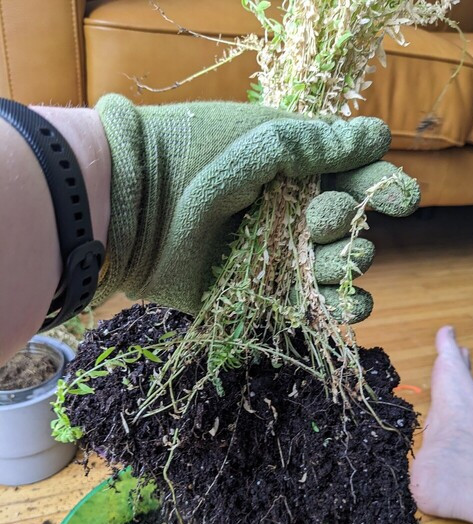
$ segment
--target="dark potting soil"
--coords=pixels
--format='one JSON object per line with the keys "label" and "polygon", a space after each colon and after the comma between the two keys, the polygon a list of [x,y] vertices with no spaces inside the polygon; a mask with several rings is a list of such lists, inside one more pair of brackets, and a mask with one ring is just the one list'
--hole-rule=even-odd
{"label": "dark potting soil", "polygon": [[[178,428],[179,442],[167,471],[182,522],[196,524],[254,524],[258,523],[331,524],[412,524],[417,522],[415,515],[416,507],[409,490],[408,456],[417,422],[411,405],[392,394],[400,380],[386,354],[379,348],[359,351],[367,382],[378,398],[370,403],[383,424],[391,427],[390,431],[383,429],[361,402],[353,399],[351,411],[328,398],[322,384],[311,375],[287,365],[276,369],[264,358],[259,364],[220,375],[226,394],[219,398],[213,385],[206,386],[199,392],[187,413],[180,418],[164,415],[143,418],[133,425],[129,414],[134,412],[146,393],[148,380],[159,365],[148,360],[141,360],[132,365],[132,372],[117,367],[107,376],[94,379],[95,394],[71,398],[67,408],[72,424],[83,427],[86,435],[82,444],[86,451],[96,451],[116,466],[131,465],[135,474],[155,478],[163,496],[163,522],[177,523],[171,492],[162,475],[167,463],[172,436]],[[185,331],[190,322],[189,316],[153,305],[135,305],[87,334],[68,370],[89,369],[104,347],[116,346],[117,350],[138,344],[150,344],[168,331]],[[181,376],[179,387],[190,389],[204,371],[206,361],[192,363]],[[122,385],[125,375],[129,382],[128,389]]]}
{"label": "dark potting soil", "polygon": [[48,358],[36,353],[20,352],[15,355],[7,364],[0,368],[0,390],[7,391],[32,387],[39,385],[54,375],[57,369],[54,363]]}

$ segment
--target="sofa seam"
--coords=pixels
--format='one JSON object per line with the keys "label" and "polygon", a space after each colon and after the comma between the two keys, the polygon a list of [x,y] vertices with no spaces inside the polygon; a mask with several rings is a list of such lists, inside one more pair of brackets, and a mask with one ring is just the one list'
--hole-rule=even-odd
{"label": "sofa seam", "polygon": [[[136,32],[149,33],[154,34],[173,35],[183,37],[192,35],[184,34],[179,34],[177,30],[156,29],[144,28],[135,28],[115,23],[110,23],[96,22],[86,18],[84,21],[84,26],[101,29],[113,29]],[[241,34],[231,33],[220,33],[209,31],[201,33],[207,36],[214,37],[233,38],[242,36]]]}
{"label": "sofa seam", "polygon": [[75,0],[70,0],[70,5],[72,17],[73,33],[75,53],[75,59],[76,81],[77,95],[79,99],[79,104],[82,105],[83,97],[81,80],[80,73],[80,49],[79,45],[77,32],[78,28],[77,19],[77,15],[75,7]]}
{"label": "sofa seam", "polygon": [[[455,60],[447,58],[435,57],[426,56],[419,54],[411,54],[407,55],[395,50],[386,50],[386,54],[389,55],[403,58],[407,56],[418,60],[422,60],[428,62],[438,62],[455,65],[459,65],[461,59]],[[467,50],[466,52],[468,57],[470,58],[471,62],[465,61],[462,67],[467,67],[473,70],[473,57]]]}
{"label": "sofa seam", "polygon": [[8,47],[6,36],[6,28],[4,20],[3,9],[3,0],[0,0],[0,22],[2,30],[2,39],[3,47],[5,55],[5,61],[6,65],[7,79],[9,91],[9,95],[13,100],[13,85],[12,81],[10,63]]}
{"label": "sofa seam", "polygon": [[[400,138],[407,138],[412,139],[421,138],[427,142],[433,140],[445,142],[447,145],[448,143],[450,148],[451,146],[458,147],[462,147],[467,141],[461,141],[457,139],[453,139],[449,138],[445,135],[441,135],[429,136],[415,133],[408,131],[402,132],[404,131],[395,130],[397,131],[391,129],[391,134],[393,138],[399,137]],[[446,149],[445,147],[441,149]]]}

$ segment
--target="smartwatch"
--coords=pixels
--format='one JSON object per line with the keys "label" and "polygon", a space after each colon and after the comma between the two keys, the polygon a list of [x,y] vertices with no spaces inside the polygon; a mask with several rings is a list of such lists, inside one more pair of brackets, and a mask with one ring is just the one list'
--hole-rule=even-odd
{"label": "smartwatch", "polygon": [[53,203],[63,265],[63,273],[46,318],[42,325],[40,331],[48,330],[63,323],[79,313],[91,302],[97,287],[99,272],[105,258],[105,249],[101,242],[93,239],[93,234],[87,192],[78,162],[71,148],[65,139],[54,126],[40,115],[22,104],[0,97],[0,117],[7,122],[20,133],[36,156],[47,182]]}

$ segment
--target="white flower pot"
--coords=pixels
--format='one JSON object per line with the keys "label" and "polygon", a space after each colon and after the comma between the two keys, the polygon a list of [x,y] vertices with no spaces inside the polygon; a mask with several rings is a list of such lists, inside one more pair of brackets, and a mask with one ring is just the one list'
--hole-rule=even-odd
{"label": "white flower pot", "polygon": [[51,435],[51,422],[55,417],[50,403],[55,399],[56,381],[63,376],[65,366],[75,355],[72,349],[64,343],[48,337],[37,335],[28,343],[27,350],[45,353],[56,363],[58,368],[55,375],[39,386],[24,389],[8,391],[0,391],[0,484],[9,485],[29,484],[46,478],[56,473],[68,464],[75,454],[76,446],[55,441]]}

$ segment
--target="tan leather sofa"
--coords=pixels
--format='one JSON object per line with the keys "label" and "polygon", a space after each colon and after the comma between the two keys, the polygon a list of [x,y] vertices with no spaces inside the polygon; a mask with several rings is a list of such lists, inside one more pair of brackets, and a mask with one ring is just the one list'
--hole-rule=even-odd
{"label": "tan leather sofa", "polygon": [[[0,0],[0,95],[26,103],[93,105],[103,93],[119,91],[138,103],[156,103],[200,99],[245,100],[251,73],[258,69],[253,55],[243,56],[211,73],[177,89],[161,93],[138,92],[132,77],[142,78],[148,85],[158,88],[170,85],[211,64],[222,50],[210,42],[180,34],[154,10],[148,0]],[[387,157],[420,180],[423,192],[422,205],[473,205],[473,0],[463,0],[455,9],[454,15],[469,39],[467,56],[461,73],[449,89],[437,111],[440,124],[419,136],[416,129],[420,121],[427,115],[461,57],[461,42],[457,33],[438,28],[430,32],[408,28],[404,32],[410,45],[403,48],[386,38],[388,68],[378,66],[373,85],[365,92],[368,100],[361,107],[361,114],[379,116],[390,125],[393,136],[392,148]],[[204,34],[231,37],[259,30],[253,16],[243,10],[240,0],[158,0],[167,14],[182,26]]]}

